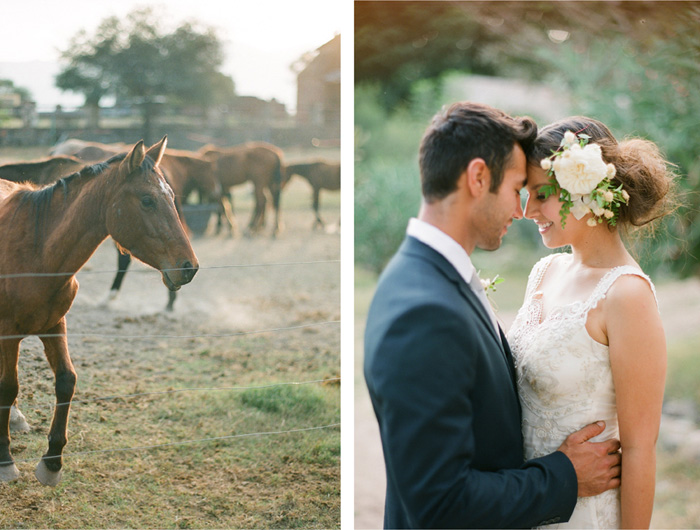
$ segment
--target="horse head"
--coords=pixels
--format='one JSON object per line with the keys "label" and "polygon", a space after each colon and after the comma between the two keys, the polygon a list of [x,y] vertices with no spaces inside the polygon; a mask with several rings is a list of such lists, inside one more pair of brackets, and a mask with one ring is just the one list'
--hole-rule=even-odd
{"label": "horse head", "polygon": [[177,290],[183,285],[191,281],[198,269],[198,262],[176,210],[173,192],[158,168],[168,141],[165,137],[146,151],[143,141],[139,141],[115,168],[109,198],[106,202],[106,222],[108,232],[122,250],[151,266],[161,271],[163,282],[170,290]]}

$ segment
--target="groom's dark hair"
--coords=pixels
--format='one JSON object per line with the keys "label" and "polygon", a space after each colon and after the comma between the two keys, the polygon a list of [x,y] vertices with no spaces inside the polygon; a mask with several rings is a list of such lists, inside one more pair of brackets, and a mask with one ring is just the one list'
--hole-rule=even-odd
{"label": "groom's dark hair", "polygon": [[419,157],[422,191],[425,200],[430,202],[444,198],[457,189],[457,180],[474,158],[482,158],[491,172],[490,191],[495,193],[500,187],[505,169],[511,160],[514,144],[519,143],[527,156],[531,150],[537,135],[537,125],[530,117],[512,117],[501,111],[487,105],[469,102],[459,102],[445,108],[433,118],[431,125],[427,128],[420,145]]}

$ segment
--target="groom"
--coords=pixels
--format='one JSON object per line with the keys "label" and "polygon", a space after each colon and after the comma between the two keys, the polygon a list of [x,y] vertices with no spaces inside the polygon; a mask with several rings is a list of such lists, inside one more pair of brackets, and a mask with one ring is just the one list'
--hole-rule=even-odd
{"label": "groom", "polygon": [[424,135],[419,152],[423,203],[417,219],[410,220],[405,241],[382,275],[369,312],[365,336],[365,376],[380,429],[387,475],[384,528],[524,528],[569,520],[578,496],[594,495],[618,486],[620,469],[619,441],[595,443],[586,441],[603,431],[603,427],[595,423],[571,435],[555,453],[523,463],[520,411],[512,357],[505,338],[492,313],[469,256],[475,248],[496,250],[513,219],[522,218],[519,192],[526,182],[526,154],[537,133],[536,124],[528,118],[513,118],[491,107],[472,103],[457,103],[436,116]]}

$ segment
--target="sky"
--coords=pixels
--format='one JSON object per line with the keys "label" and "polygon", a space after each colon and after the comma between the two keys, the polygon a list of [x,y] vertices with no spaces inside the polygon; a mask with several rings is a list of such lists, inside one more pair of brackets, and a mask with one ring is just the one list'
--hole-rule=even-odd
{"label": "sky", "polygon": [[[341,32],[344,22],[342,3],[335,0],[298,0],[291,2],[280,0],[158,0],[15,0],[3,3],[3,27],[0,33],[0,78],[10,78],[16,85],[28,88],[37,101],[40,110],[49,110],[59,103],[67,107],[79,106],[83,97],[69,93],[62,93],[53,87],[53,75],[58,72],[60,51],[67,48],[71,38],[82,28],[92,35],[102,20],[110,16],[122,18],[135,9],[150,6],[161,16],[166,30],[172,30],[184,22],[197,21],[216,29],[224,45],[225,59],[221,71],[233,77],[238,95],[251,95],[268,100],[274,98],[284,103],[292,113],[296,106],[296,77],[289,66],[306,52],[314,50]],[[52,64],[36,65],[37,61]]]}

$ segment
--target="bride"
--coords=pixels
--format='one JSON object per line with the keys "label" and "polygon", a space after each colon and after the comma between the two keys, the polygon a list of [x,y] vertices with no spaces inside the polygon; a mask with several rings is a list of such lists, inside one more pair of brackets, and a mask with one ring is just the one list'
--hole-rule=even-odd
{"label": "bride", "polygon": [[595,497],[580,498],[569,522],[560,527],[583,528],[649,528],[655,488],[655,446],[659,430],[666,369],[666,346],[654,286],[624,245],[621,235],[629,228],[642,226],[667,213],[673,176],[669,166],[653,143],[636,138],[618,143],[605,125],[588,117],[572,117],[547,126],[538,135],[531,164],[528,169],[526,218],[536,222],[544,244],[551,249],[570,246],[571,252],[551,254],[538,262],[530,274],[524,302],[507,336],[514,352],[522,408],[526,460],[554,452],[569,434],[590,423],[604,419],[607,428],[597,439],[619,438],[623,457],[621,487]]}

